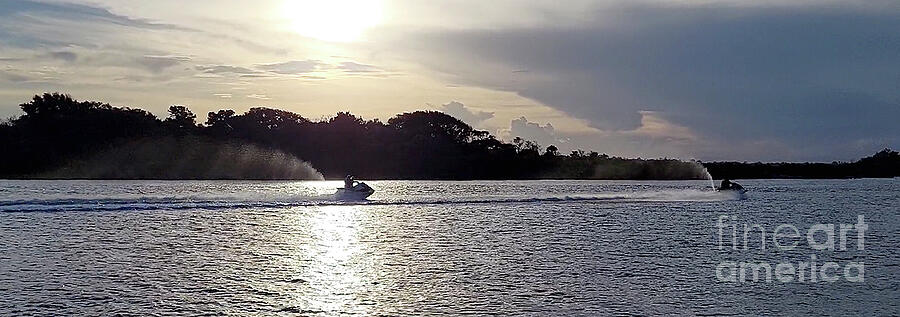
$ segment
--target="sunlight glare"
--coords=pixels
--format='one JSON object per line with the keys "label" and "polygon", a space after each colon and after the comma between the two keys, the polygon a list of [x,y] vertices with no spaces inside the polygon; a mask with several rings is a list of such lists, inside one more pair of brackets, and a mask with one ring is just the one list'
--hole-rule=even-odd
{"label": "sunlight glare", "polygon": [[367,276],[370,260],[366,258],[365,245],[359,241],[358,237],[360,225],[357,218],[364,213],[357,206],[324,206],[317,209],[311,224],[311,237],[309,253],[304,258],[311,259],[307,273],[302,276],[313,289],[312,294],[304,294],[308,297],[308,303],[314,308],[332,315],[338,312],[352,312],[367,315],[365,311],[366,307],[360,304],[359,294],[364,293],[371,280]]}
{"label": "sunlight glare", "polygon": [[290,28],[301,35],[331,42],[350,42],[359,40],[365,31],[381,22],[383,9],[382,0],[286,0],[284,3],[283,12],[290,24]]}

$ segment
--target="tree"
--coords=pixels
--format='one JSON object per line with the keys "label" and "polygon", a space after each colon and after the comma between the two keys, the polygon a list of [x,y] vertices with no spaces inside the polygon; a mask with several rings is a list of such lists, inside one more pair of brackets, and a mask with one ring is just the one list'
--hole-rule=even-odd
{"label": "tree", "polygon": [[[576,150],[567,156],[561,155],[555,145],[548,146],[543,153],[536,142],[517,137],[510,143],[503,142],[485,131],[479,131],[451,116],[436,111],[418,111],[396,115],[386,124],[376,119],[367,121],[348,112],[341,112],[333,117],[313,122],[293,112],[269,108],[252,108],[241,115],[226,109],[208,113],[205,124],[197,127],[195,115],[185,106],[172,106],[166,119],[161,121],[147,111],[91,101],[78,101],[67,95],[53,93],[38,95],[21,105],[24,114],[7,122],[0,122],[0,147],[6,151],[0,158],[0,177],[27,177],[65,168],[73,161],[148,140],[159,144],[186,139],[205,144],[249,145],[288,154],[309,162],[328,177],[343,177],[348,170],[364,178],[443,179],[505,179],[550,177],[557,178],[656,179],[680,179],[696,177],[696,163],[675,160],[629,159]],[[716,162],[703,164],[715,176],[725,175],[735,178],[766,177],[900,177],[900,153],[886,149],[869,157],[850,163],[760,163]],[[128,159],[143,159],[155,167],[153,157],[178,157],[174,150],[156,146],[151,149],[154,154],[128,153],[118,156]],[[203,155],[200,160],[211,159],[208,155]]]}
{"label": "tree", "polygon": [[208,112],[207,118],[206,125],[210,127],[221,125],[227,125],[229,120],[234,116],[235,112],[229,109],[230,110],[220,110],[217,112]]}
{"label": "tree", "polygon": [[454,143],[461,144],[471,141],[476,135],[480,135],[472,127],[458,119],[438,111],[416,111],[416,112],[400,114],[388,120],[388,124],[406,135],[414,135],[434,139],[446,139]]}
{"label": "tree", "polygon": [[220,136],[226,135],[230,133],[233,129],[231,122],[233,119],[235,112],[229,109],[227,110],[220,110],[216,112],[209,112],[207,115],[207,120],[205,124],[207,128],[209,134]]}
{"label": "tree", "polygon": [[546,156],[558,156],[559,154],[557,146],[551,145],[547,147],[544,154]]}
{"label": "tree", "polygon": [[292,112],[276,109],[261,107],[254,107],[242,116],[242,119],[250,121],[246,123],[268,130],[277,130],[293,126],[310,123],[310,120],[307,119],[298,114]]}
{"label": "tree", "polygon": [[530,153],[537,154],[541,146],[535,142],[530,140],[526,140],[520,137],[514,137],[513,143],[516,149],[517,153],[522,154]]}
{"label": "tree", "polygon": [[168,125],[172,126],[179,130],[193,129],[197,127],[195,120],[196,120],[196,115],[193,113],[186,107],[182,105],[173,105],[168,108],[169,116],[163,121]]}
{"label": "tree", "polygon": [[20,107],[25,113],[25,117],[36,117],[52,115],[52,114],[65,111],[74,111],[83,110],[83,105],[75,100],[70,96],[66,94],[54,93],[45,93],[42,95],[35,95],[30,102],[21,104]]}
{"label": "tree", "polygon": [[68,95],[56,93],[46,93],[41,95],[35,95],[31,101],[19,105],[25,114],[13,120],[0,132],[0,147],[6,151],[0,159],[0,176],[23,175],[40,172],[60,165],[76,156],[99,150],[126,139],[138,138],[154,134],[159,131],[159,120],[147,111],[122,107],[113,107],[106,103],[87,101],[78,101]]}

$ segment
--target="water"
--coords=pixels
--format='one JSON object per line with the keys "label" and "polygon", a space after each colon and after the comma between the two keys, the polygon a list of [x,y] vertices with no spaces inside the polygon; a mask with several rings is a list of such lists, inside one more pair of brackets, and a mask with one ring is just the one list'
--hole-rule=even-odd
{"label": "water", "polygon": [[[900,180],[741,181],[750,191],[745,198],[710,191],[703,180],[680,182],[547,181],[501,182],[431,182],[399,181],[369,182],[378,192],[364,202],[339,201],[330,196],[340,182],[116,181],[0,181],[0,315],[224,314],[229,315],[359,315],[460,314],[589,315],[676,314],[699,315],[900,314],[900,229]],[[816,251],[804,243],[791,252],[769,249],[731,250],[729,229],[724,230],[725,249],[719,249],[718,216],[737,217],[729,222],[759,224],[771,230],[780,224],[791,224],[803,230],[817,223],[853,224],[861,214],[870,228],[865,232],[864,250],[856,250],[856,239],[849,239],[847,251]],[[864,281],[807,282],[724,282],[716,278],[716,266],[725,261],[788,262],[809,261],[812,254],[821,263],[864,262]]]}

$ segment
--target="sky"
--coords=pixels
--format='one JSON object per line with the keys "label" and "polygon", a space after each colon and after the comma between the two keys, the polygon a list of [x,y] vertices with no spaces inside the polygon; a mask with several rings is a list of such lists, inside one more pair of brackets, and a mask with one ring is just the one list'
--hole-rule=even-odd
{"label": "sky", "polygon": [[184,1],[178,0],[0,0],[0,118],[20,115],[18,105],[43,92],[63,92],[79,99],[143,108],[163,117],[170,104],[188,105],[202,119],[208,111],[266,106],[292,111],[312,119],[326,118],[340,111],[385,120],[398,113],[419,110],[440,110],[506,140],[519,136],[568,151],[580,148],[618,156],[750,161],[850,161],[887,147],[900,147],[900,1],[760,0],[753,1],[669,0],[546,1],[542,0],[329,0]]}

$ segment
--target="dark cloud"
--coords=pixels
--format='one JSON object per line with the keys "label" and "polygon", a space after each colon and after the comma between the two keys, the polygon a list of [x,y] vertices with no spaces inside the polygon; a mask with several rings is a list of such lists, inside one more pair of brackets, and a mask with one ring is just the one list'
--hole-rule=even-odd
{"label": "dark cloud", "polygon": [[242,74],[238,77],[245,78],[269,78],[274,77],[274,76],[270,74],[260,73],[252,73],[250,74]]}
{"label": "dark cloud", "polygon": [[494,117],[494,112],[474,111],[468,108],[462,103],[456,101],[452,101],[439,107],[439,111],[443,112],[463,121],[464,122],[474,127],[478,126],[483,122]]}
{"label": "dark cloud", "polygon": [[289,75],[309,73],[317,70],[326,65],[318,60],[298,60],[292,61],[278,63],[257,65],[257,69],[268,71],[273,73]]}
{"label": "dark cloud", "polygon": [[77,60],[78,56],[76,53],[65,51],[61,51],[57,52],[52,52],[47,55],[52,58],[62,60],[68,62],[72,62],[76,60]]}
{"label": "dark cloud", "polygon": [[[578,28],[546,28],[447,32],[415,35],[395,44],[415,53],[416,59],[467,84],[512,91],[588,121],[592,126],[607,131],[635,130],[641,126],[641,111],[650,110],[661,118],[686,127],[718,145],[713,154],[701,153],[701,157],[735,158],[727,153],[739,153],[743,144],[782,143],[807,153],[798,159],[851,158],[875,149],[851,150],[855,144],[874,140],[874,147],[900,146],[900,126],[895,123],[900,114],[900,90],[895,89],[900,72],[900,2],[870,2],[865,5],[854,3],[836,5],[796,5],[745,7],[730,5],[631,5],[596,13],[603,25]],[[783,153],[768,153],[775,159]],[[459,63],[477,59],[480,63]],[[512,73],[525,68],[527,73]],[[500,65],[489,69],[482,65]]]}

